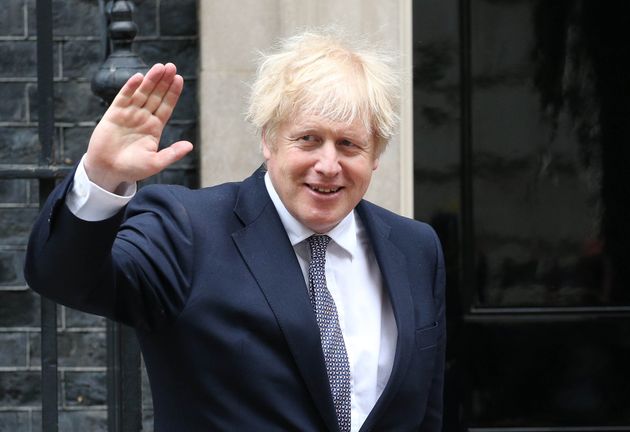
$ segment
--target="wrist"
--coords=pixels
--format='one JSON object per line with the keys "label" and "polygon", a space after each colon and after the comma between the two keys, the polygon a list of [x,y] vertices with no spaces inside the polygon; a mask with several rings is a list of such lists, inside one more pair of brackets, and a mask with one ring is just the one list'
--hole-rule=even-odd
{"label": "wrist", "polygon": [[125,182],[123,179],[120,179],[113,175],[115,170],[100,165],[91,160],[89,153],[87,153],[83,161],[83,164],[85,172],[89,180],[90,181],[104,190],[115,194],[117,190],[124,186]]}

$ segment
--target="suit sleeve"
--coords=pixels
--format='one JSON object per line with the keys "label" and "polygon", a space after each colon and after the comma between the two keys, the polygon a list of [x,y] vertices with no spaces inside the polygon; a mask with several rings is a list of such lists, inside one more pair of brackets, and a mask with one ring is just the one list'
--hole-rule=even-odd
{"label": "suit sleeve", "polygon": [[436,262],[434,273],[434,283],[433,292],[436,303],[438,325],[442,330],[438,344],[436,358],[436,362],[429,392],[427,406],[424,419],[419,431],[422,432],[439,432],[442,430],[443,408],[443,396],[445,365],[446,331],[445,306],[445,268],[443,254],[439,239],[432,229],[435,243]]}
{"label": "suit sleeve", "polygon": [[147,187],[142,190],[127,207],[112,217],[98,222],[83,221],[72,214],[65,204],[65,196],[71,184],[72,174],[50,196],[34,226],[28,245],[25,266],[25,277],[30,287],[42,295],[67,306],[107,317],[149,331],[175,319],[185,304],[191,283],[192,249],[192,235],[188,215],[180,201],[167,187]]}

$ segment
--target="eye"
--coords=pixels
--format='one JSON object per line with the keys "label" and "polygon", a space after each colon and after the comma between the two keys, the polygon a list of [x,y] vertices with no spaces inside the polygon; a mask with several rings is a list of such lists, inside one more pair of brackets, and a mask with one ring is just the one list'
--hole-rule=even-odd
{"label": "eye", "polygon": [[299,138],[300,141],[310,142],[314,142],[318,139],[313,135],[304,135]]}
{"label": "eye", "polygon": [[352,141],[345,139],[340,141],[340,145],[346,147],[354,147],[355,145]]}

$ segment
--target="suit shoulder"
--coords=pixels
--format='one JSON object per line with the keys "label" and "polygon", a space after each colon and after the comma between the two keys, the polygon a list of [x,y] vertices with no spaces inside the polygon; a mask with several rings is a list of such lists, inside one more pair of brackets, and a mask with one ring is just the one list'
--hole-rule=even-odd
{"label": "suit shoulder", "polygon": [[365,214],[370,217],[381,222],[385,227],[389,240],[393,242],[408,259],[413,260],[417,259],[429,264],[430,268],[436,266],[442,259],[442,249],[440,240],[435,230],[427,223],[399,215],[391,211],[369,202],[363,201]]}
{"label": "suit shoulder", "polygon": [[203,188],[195,189],[180,185],[170,184],[152,184],[142,187],[137,194],[139,196],[173,196],[182,200],[197,200],[201,198],[211,198],[234,197],[239,189],[240,182],[231,182]]}
{"label": "suit shoulder", "polygon": [[182,205],[187,208],[193,208],[210,204],[214,207],[227,202],[233,203],[237,195],[240,183],[235,182],[233,183],[226,183],[214,186],[197,189],[192,189],[181,185],[165,184],[153,184],[142,187],[131,202],[158,205]]}
{"label": "suit shoulder", "polygon": [[403,236],[416,235],[425,238],[432,238],[436,237],[435,230],[428,223],[403,216],[375,204],[368,201],[362,201],[368,210],[392,228],[392,233]]}
{"label": "suit shoulder", "polygon": [[199,189],[192,189],[179,185],[153,184],[142,187],[128,205],[125,214],[125,220],[140,214],[149,213],[168,215],[172,218],[193,223],[203,221],[210,222],[224,219],[232,214],[238,194],[239,183],[227,183]]}

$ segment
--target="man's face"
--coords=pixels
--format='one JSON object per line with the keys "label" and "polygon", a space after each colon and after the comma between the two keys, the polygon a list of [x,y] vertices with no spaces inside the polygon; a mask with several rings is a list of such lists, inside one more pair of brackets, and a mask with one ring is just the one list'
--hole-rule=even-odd
{"label": "man's face", "polygon": [[378,166],[378,159],[373,138],[359,120],[350,124],[332,121],[316,116],[299,115],[278,125],[273,144],[263,140],[263,152],[271,180],[279,196],[290,213],[305,226],[318,233],[328,232],[353,210],[364,195],[369,185],[372,173]]}

